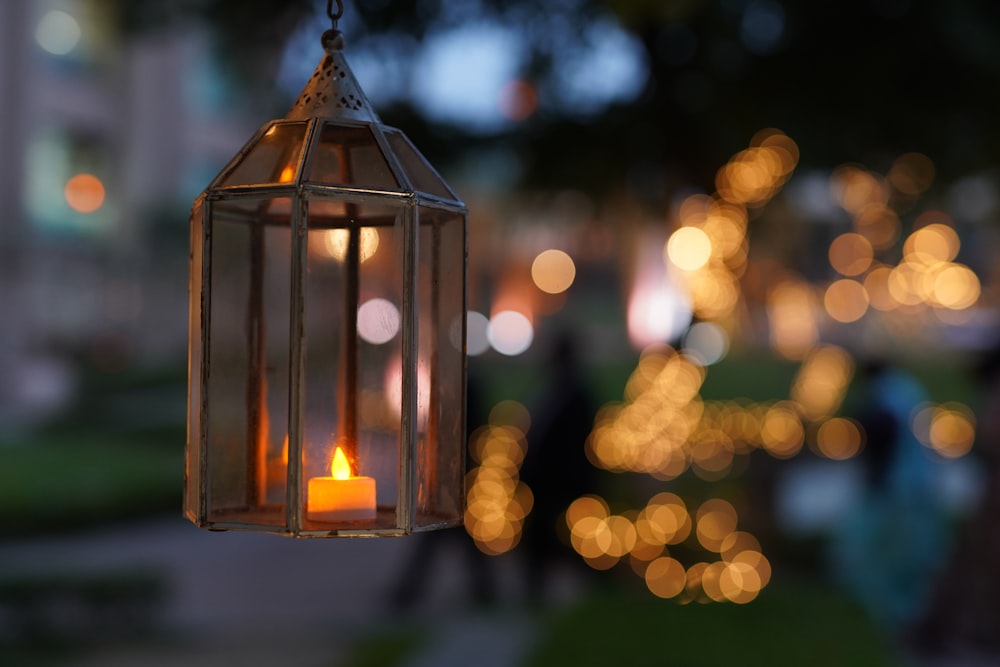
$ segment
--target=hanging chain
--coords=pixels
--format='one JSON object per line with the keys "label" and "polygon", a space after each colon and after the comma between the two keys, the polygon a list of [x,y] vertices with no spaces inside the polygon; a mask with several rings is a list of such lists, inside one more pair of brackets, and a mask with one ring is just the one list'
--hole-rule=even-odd
{"label": "hanging chain", "polygon": [[331,19],[333,30],[337,29],[339,19],[342,17],[344,9],[342,0],[336,0],[337,9],[335,13],[333,9],[334,0],[327,0],[327,16]]}

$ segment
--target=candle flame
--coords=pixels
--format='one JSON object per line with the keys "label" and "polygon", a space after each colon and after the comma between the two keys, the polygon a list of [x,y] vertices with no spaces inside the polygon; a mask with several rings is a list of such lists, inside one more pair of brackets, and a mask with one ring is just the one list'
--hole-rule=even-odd
{"label": "candle flame", "polygon": [[351,478],[351,468],[346,456],[341,448],[337,445],[331,466],[331,473],[333,478],[339,480],[345,480]]}
{"label": "candle flame", "polygon": [[290,166],[284,167],[279,176],[279,183],[287,183],[292,181],[294,177],[294,169]]}

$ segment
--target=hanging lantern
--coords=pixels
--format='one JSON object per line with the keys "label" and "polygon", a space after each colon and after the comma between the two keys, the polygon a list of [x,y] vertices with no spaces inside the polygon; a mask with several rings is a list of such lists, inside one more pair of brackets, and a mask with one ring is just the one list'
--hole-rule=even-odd
{"label": "hanging lantern", "polygon": [[464,509],[466,258],[467,213],[465,206],[401,131],[381,124],[347,65],[335,16],[327,7],[335,27],[323,35],[324,58],[285,118],[267,122],[194,202],[191,219],[189,397],[185,513],[195,524],[206,528],[259,530],[301,537],[398,535],[461,524]]}

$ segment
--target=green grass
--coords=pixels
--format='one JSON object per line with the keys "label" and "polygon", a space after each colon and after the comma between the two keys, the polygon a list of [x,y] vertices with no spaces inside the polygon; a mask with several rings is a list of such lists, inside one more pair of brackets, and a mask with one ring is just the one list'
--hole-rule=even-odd
{"label": "green grass", "polygon": [[680,605],[636,589],[610,589],[549,620],[542,639],[527,665],[533,667],[626,665],[630,667],[715,667],[722,665],[739,665],[743,667],[843,667],[894,667],[881,639],[855,605],[833,591],[805,582],[767,587],[758,599],[747,605],[723,604],[700,604]]}
{"label": "green grass", "polygon": [[[682,604],[654,597],[640,585],[609,581],[572,606],[553,610],[521,609],[534,620],[533,632],[538,638],[522,665],[528,667],[717,667],[728,664],[743,667],[899,667],[883,638],[854,603],[832,588],[808,579],[773,583],[751,604]],[[426,633],[404,624],[361,639],[352,646],[349,667],[398,667],[421,653]]]}

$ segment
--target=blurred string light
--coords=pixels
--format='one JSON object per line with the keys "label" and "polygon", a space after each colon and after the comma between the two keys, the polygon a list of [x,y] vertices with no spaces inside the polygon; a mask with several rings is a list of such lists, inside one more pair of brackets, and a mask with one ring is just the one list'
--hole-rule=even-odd
{"label": "blurred string light", "polygon": [[741,297],[739,281],[747,267],[749,209],[759,209],[776,195],[791,175],[798,161],[799,151],[794,141],[779,130],[771,128],[760,131],[751,140],[749,148],[739,152],[718,170],[716,177],[717,192],[713,195],[693,195],[686,198],[677,209],[678,227],[671,235],[664,248],[664,258],[680,272],[683,284],[689,294],[694,315],[704,320],[721,320],[730,316],[737,307]]}
{"label": "blurred string light", "polygon": [[[835,280],[826,287],[823,299],[824,310],[832,320],[842,323],[855,323],[871,311],[903,317],[907,315],[918,316],[930,312],[945,323],[960,324],[970,319],[983,290],[977,274],[969,267],[955,261],[961,248],[959,236],[949,215],[943,211],[929,210],[918,215],[913,222],[913,231],[904,237],[900,214],[910,209],[933,182],[935,171],[933,161],[920,153],[907,153],[896,159],[884,177],[857,165],[843,165],[835,169],[830,179],[830,190],[836,202],[851,215],[853,230],[834,238],[828,252],[831,267],[843,277]],[[902,241],[902,257],[896,262],[886,261],[886,256]],[[917,327],[899,327],[899,333],[912,336],[918,331]]]}
{"label": "blurred string light", "polygon": [[[625,559],[636,574],[644,580],[649,591],[660,598],[677,598],[680,602],[705,601],[745,603],[753,601],[771,578],[770,564],[761,552],[759,543],[751,534],[737,530],[738,517],[733,505],[722,499],[710,499],[701,504],[693,515],[680,497],[673,493],[664,492],[653,496],[639,512],[612,514],[605,500],[598,496],[583,496],[571,503],[564,515],[572,547],[593,568],[606,571]],[[699,562],[687,567],[670,554],[670,547],[696,541],[700,549],[719,558],[709,563]]]}
{"label": "blurred string light", "polygon": [[467,498],[465,516],[465,528],[480,550],[489,555],[497,555],[510,551],[521,541],[523,523],[533,505],[533,493],[519,478],[519,471],[527,449],[525,433],[530,424],[530,418],[524,406],[512,401],[505,401],[496,405],[491,412],[489,423],[475,430],[469,441],[469,458],[475,464],[467,476]]}
{"label": "blurred string light", "polygon": [[[598,413],[586,447],[592,464],[608,471],[643,473],[665,482],[688,472],[712,482],[743,468],[749,455],[758,450],[778,459],[791,459],[808,447],[814,454],[837,462],[855,457],[865,448],[866,433],[857,421],[838,415],[855,372],[853,357],[843,348],[819,342],[823,312],[841,322],[857,321],[871,309],[882,311],[917,306],[968,308],[978,295],[978,280],[969,268],[954,262],[961,245],[948,216],[936,211],[918,216],[914,231],[904,239],[897,206],[909,205],[933,180],[933,163],[917,153],[899,158],[885,179],[851,164],[837,169],[831,179],[831,191],[855,222],[852,230],[835,238],[828,251],[831,266],[841,276],[824,289],[795,276],[788,276],[768,290],[766,301],[772,347],[785,357],[802,361],[786,401],[703,401],[699,391],[709,366],[728,351],[728,336],[722,322],[736,307],[741,296],[739,282],[748,261],[747,224],[751,211],[767,203],[787,180],[799,157],[794,141],[775,130],[765,130],[717,173],[717,194],[688,196],[678,207],[678,227],[663,246],[663,261],[680,275],[689,292],[693,313],[704,319],[688,328],[681,353],[664,344],[647,346],[626,384],[622,401],[605,404]],[[739,530],[736,509],[724,499],[710,499],[690,513],[683,499],[671,493],[660,493],[640,509],[612,513],[605,499],[588,495],[572,503],[565,514],[572,546],[593,569],[610,569],[625,560],[655,596],[683,601],[750,602],[770,582],[770,565],[754,535]],[[957,403],[926,404],[908,425],[919,440],[946,458],[968,454],[974,442],[975,421],[970,408]],[[713,557],[687,565],[670,549],[683,543],[688,556],[691,542]],[[884,253],[902,240],[903,258],[896,264],[886,263]]]}

